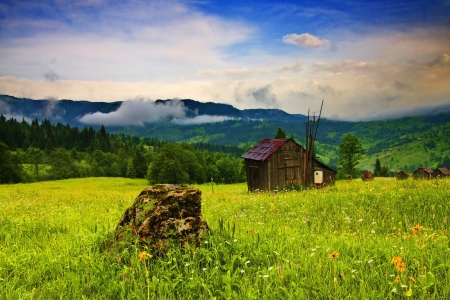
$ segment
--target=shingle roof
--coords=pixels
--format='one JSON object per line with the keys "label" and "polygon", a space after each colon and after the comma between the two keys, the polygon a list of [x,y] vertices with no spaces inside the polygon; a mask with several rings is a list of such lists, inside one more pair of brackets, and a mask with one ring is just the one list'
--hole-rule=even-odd
{"label": "shingle roof", "polygon": [[449,175],[450,175],[450,170],[446,169],[448,168],[443,167],[442,168],[438,168],[438,170],[440,170],[442,174]]}
{"label": "shingle roof", "polygon": [[434,173],[433,172],[432,170],[425,166],[422,167],[417,170],[421,169],[430,174]]}
{"label": "shingle roof", "polygon": [[262,140],[250,150],[248,152],[241,156],[242,158],[260,161],[263,161],[270,157],[270,155],[277,151],[280,147],[284,145],[291,138],[275,139],[271,139],[267,138]]}

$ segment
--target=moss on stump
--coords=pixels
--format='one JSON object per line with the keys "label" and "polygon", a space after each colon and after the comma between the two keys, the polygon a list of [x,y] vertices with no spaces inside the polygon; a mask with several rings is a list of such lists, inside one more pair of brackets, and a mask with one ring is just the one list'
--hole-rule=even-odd
{"label": "moss on stump", "polygon": [[144,189],[138,196],[132,206],[127,209],[123,214],[115,230],[115,238],[116,242],[126,241],[133,237],[138,237],[140,241],[150,248],[156,251],[165,251],[171,243],[177,242],[182,245],[189,244],[199,245],[200,236],[208,231],[209,228],[201,213],[201,191],[195,188],[177,185],[161,184],[157,184]]}

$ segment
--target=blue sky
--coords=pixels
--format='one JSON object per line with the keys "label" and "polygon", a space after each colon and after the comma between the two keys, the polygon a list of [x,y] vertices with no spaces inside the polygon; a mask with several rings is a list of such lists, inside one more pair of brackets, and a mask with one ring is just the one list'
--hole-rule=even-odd
{"label": "blue sky", "polygon": [[176,98],[228,103],[238,108],[279,108],[291,113],[307,113],[308,109],[319,110],[321,101],[325,99],[324,112],[325,117],[354,120],[366,120],[412,114],[425,110],[449,108],[450,96],[450,0],[434,1],[181,1],[114,1],[98,0],[76,1],[57,0],[49,1],[14,1],[0,1],[0,93],[36,99],[68,99],[97,101],[138,100],[142,104],[149,100]]}

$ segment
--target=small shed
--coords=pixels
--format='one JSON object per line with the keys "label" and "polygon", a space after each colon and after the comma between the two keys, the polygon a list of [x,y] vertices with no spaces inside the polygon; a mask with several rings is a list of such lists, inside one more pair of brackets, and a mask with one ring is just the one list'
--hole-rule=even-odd
{"label": "small shed", "polygon": [[326,165],[315,159],[314,160],[314,172],[318,171],[322,171],[323,173],[323,184],[324,186],[333,185],[335,184],[335,180],[337,172]]}
{"label": "small shed", "polygon": [[399,180],[405,180],[409,178],[409,174],[406,170],[403,170],[399,171],[396,175],[396,179]]}
{"label": "small shed", "polygon": [[427,167],[425,166],[422,167],[416,170],[412,173],[413,178],[417,180],[418,179],[430,179],[432,175],[433,171]]}
{"label": "small shed", "polygon": [[291,138],[273,139],[266,138],[261,141],[241,157],[245,159],[248,190],[253,191],[259,190],[264,191],[272,190],[278,187],[283,187],[291,184],[304,185],[308,182],[307,176],[312,179],[314,170],[323,170],[324,185],[334,184],[336,172],[325,165],[314,159],[314,169],[309,172],[312,174],[306,174],[306,163],[307,157],[305,149]]}
{"label": "small shed", "polygon": [[437,178],[441,178],[450,177],[450,172],[447,168],[443,167],[442,168],[438,168],[433,171],[432,176],[432,177]]}

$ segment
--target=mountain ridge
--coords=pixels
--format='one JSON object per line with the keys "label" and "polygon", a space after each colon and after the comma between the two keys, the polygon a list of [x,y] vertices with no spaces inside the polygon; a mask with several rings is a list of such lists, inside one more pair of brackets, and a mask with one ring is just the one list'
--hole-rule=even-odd
{"label": "mountain ridge", "polygon": [[[356,135],[362,142],[367,154],[361,163],[361,169],[372,170],[376,159],[380,159],[383,165],[388,165],[392,170],[405,169],[410,170],[424,165],[433,168],[450,157],[450,145],[448,141],[450,134],[450,112],[443,111],[439,114],[426,114],[419,116],[373,121],[343,121],[322,119],[318,131],[315,150],[323,162],[333,166],[337,165],[338,148],[344,136],[348,133]],[[183,116],[186,120],[193,120],[200,116],[208,116],[218,113],[227,113],[235,118],[222,118],[210,123],[200,120],[196,123],[174,123],[177,117],[162,119],[156,122],[133,126],[113,125],[105,125],[109,133],[121,133],[143,137],[150,137],[172,142],[205,143],[221,145],[236,146],[245,149],[257,143],[262,139],[275,136],[278,128],[284,129],[287,135],[294,137],[300,144],[304,143],[306,116],[292,116],[280,110],[266,110],[262,109],[240,110],[228,104],[204,103],[189,99],[184,99],[185,102],[172,102],[175,100],[158,100],[154,103],[176,111],[177,106],[168,103],[184,103]],[[28,99],[23,101],[15,97],[1,95],[0,100],[0,114],[26,113],[28,118],[46,118],[53,122],[65,122],[61,115],[72,118],[71,122],[66,122],[72,126],[100,128],[102,123],[91,125],[80,122],[80,116],[87,115],[103,118],[106,114],[117,113],[124,102],[119,101],[110,103],[67,100],[49,100],[43,101]],[[64,107],[58,106],[56,101],[64,101]],[[142,115],[147,116],[145,110]],[[288,116],[285,120],[281,116]]]}
{"label": "mountain ridge", "polygon": [[[85,100],[77,100],[63,99],[59,100],[49,99],[40,99],[20,98],[8,95],[0,95],[0,113],[28,118],[44,118],[51,119],[77,126],[101,125],[92,123],[84,123],[80,121],[83,116],[90,115],[97,113],[109,114],[118,111],[122,105],[126,105],[128,101],[102,102],[93,102]],[[306,120],[306,116],[300,115],[291,115],[279,109],[238,109],[229,104],[206,102],[202,102],[190,99],[159,99],[155,101],[149,101],[146,103],[154,103],[156,109],[162,106],[168,107],[174,103],[182,103],[182,108],[187,118],[193,118],[199,116],[224,116],[237,119],[272,120],[279,120],[291,122],[301,122]],[[145,101],[140,102],[145,104]]]}

